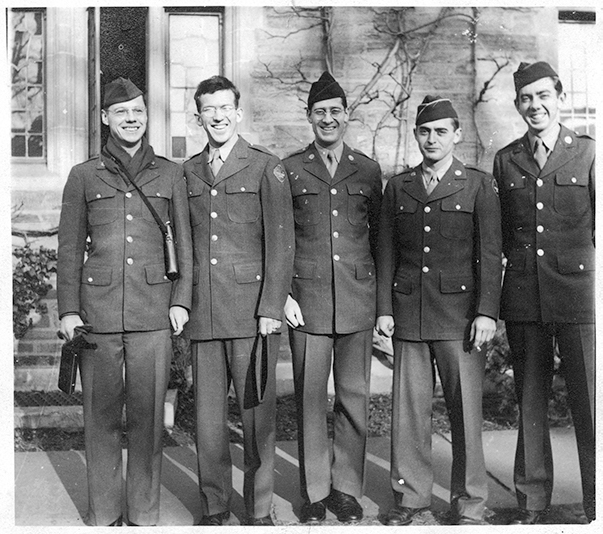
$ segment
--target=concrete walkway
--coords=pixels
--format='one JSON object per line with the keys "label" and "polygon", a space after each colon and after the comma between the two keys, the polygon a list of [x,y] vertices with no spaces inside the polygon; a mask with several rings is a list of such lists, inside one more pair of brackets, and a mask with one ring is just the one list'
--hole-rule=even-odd
{"label": "concrete walkway", "polygon": [[[56,526],[82,526],[87,504],[87,491],[84,454],[81,450],[80,451],[15,453],[15,526],[23,527]],[[555,533],[596,531],[596,524],[577,526],[581,521],[581,489],[575,440],[572,429],[555,429],[552,434],[555,465],[555,488],[553,496],[553,506],[564,510],[562,514],[556,512],[550,515],[550,523],[542,527],[532,527],[533,532]],[[164,450],[162,481],[161,525],[191,526],[201,518],[194,447],[169,447]],[[285,527],[299,525],[298,516],[302,502],[299,493],[297,443],[292,442],[278,442],[275,474],[274,517],[279,529],[262,528],[260,532],[322,532],[323,527],[301,527],[290,529]],[[513,509],[516,503],[513,491],[512,470],[516,431],[484,432],[486,462],[489,470],[490,492],[488,507],[492,512],[489,522],[501,524],[501,510]],[[371,438],[368,443],[366,491],[362,503],[365,513],[362,532],[382,528],[378,518],[393,504],[389,486],[389,438]],[[433,435],[433,458],[435,470],[435,480],[431,510],[418,523],[425,525],[438,525],[448,508],[451,447],[448,436]],[[242,483],[243,450],[239,444],[232,444],[234,495],[229,525],[238,525],[243,516]],[[325,525],[337,525],[340,533],[340,525],[329,511]],[[19,529],[19,532],[40,532],[39,528]],[[443,527],[436,527],[439,533],[452,527]],[[472,527],[471,532],[479,531],[481,527]],[[206,526],[204,532],[215,531]],[[421,532],[432,531],[421,528]]]}

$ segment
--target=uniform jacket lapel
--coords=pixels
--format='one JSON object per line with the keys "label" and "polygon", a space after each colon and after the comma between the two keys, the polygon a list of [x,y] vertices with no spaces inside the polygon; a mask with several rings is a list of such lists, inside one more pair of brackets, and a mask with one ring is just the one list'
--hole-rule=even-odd
{"label": "uniform jacket lapel", "polygon": [[459,191],[465,187],[467,178],[465,167],[458,159],[454,158],[451,166],[432,192],[428,198],[428,202],[432,202],[451,195]]}
{"label": "uniform jacket lapel", "polygon": [[578,146],[575,133],[563,126],[562,125],[560,133],[554,148],[549,155],[545,165],[542,170],[541,174],[544,175],[552,173],[564,165],[570,160],[576,156],[578,152],[577,148]]}
{"label": "uniform jacket lapel", "polygon": [[206,145],[203,151],[194,157],[193,162],[193,167],[192,172],[200,179],[205,182],[210,186],[212,186],[214,182],[214,178],[210,167],[208,162],[209,156],[209,145]]}
{"label": "uniform jacket lapel", "polygon": [[120,191],[125,192],[129,189],[134,187],[127,185],[124,179],[121,174],[110,172],[105,165],[102,156],[98,160],[96,167],[96,171],[98,178],[111,187]]}
{"label": "uniform jacket lapel", "polygon": [[214,185],[218,184],[233,175],[250,165],[249,156],[249,143],[240,136],[220,170],[214,181]]}
{"label": "uniform jacket lapel", "polygon": [[334,177],[331,180],[327,169],[326,172],[330,182],[334,184],[339,182],[347,178],[358,171],[358,165],[353,151],[345,143],[344,145],[341,160],[338,164]]}
{"label": "uniform jacket lapel", "polygon": [[303,164],[304,170],[328,184],[331,184],[331,177],[313,142],[307,148],[303,156]]}
{"label": "uniform jacket lapel", "polygon": [[512,161],[525,172],[530,174],[533,176],[537,176],[542,172],[534,159],[527,132],[515,147],[511,156]]}
{"label": "uniform jacket lapel", "polygon": [[404,174],[403,185],[403,189],[412,197],[423,204],[427,202],[427,193],[423,184],[421,169],[421,165],[414,167],[411,172]]}

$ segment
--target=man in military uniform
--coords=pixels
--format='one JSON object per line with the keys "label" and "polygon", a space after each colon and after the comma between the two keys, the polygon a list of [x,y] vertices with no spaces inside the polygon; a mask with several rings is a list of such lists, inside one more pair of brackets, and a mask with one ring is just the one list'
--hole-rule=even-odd
{"label": "man in military uniform", "polygon": [[[311,87],[308,100],[307,117],[315,136],[315,142],[284,160],[293,196],[295,224],[295,257],[293,281],[285,309],[290,335],[298,416],[298,433],[301,485],[304,502],[300,515],[301,523],[318,523],[325,518],[327,506],[342,523],[362,519],[363,511],[358,501],[363,494],[371,362],[376,290],[373,254],[382,192],[381,172],[378,163],[343,143],[343,138],[348,120],[347,103],[344,91],[330,74],[325,72]],[[335,388],[333,453],[331,457],[327,432],[327,385],[332,363]]]}
{"label": "man in military uniform", "polygon": [[555,344],[561,358],[577,440],[582,482],[584,512],[590,522],[595,518],[595,448],[594,415],[595,364],[594,341],[595,210],[595,141],[586,135],[578,135],[558,123],[559,108],[564,99],[562,84],[552,67],[546,61],[530,64],[522,63],[514,74],[516,94],[515,107],[529,128],[527,133],[498,152],[494,164],[494,174],[499,185],[502,216],[503,250],[507,260],[501,304],[501,318],[505,319],[520,410],[519,433],[515,459],[514,478],[519,508],[512,524],[533,524],[541,521],[550,503],[553,484],[553,464],[547,414],[554,366]]}
{"label": "man in military uniform", "polygon": [[422,164],[390,179],[385,190],[380,227],[377,267],[378,279],[377,330],[387,336],[394,336],[394,373],[391,457],[391,481],[395,502],[386,519],[387,525],[409,525],[415,515],[430,507],[433,481],[431,453],[431,421],[434,377],[433,360],[437,366],[450,419],[452,436],[451,521],[464,525],[482,524],[488,492],[481,433],[482,417],[482,387],[486,356],[485,344],[495,335],[502,273],[501,252],[500,210],[494,179],[478,169],[465,165],[453,156],[453,148],[462,138],[457,114],[448,98],[427,96],[418,108],[414,134],[423,157]]}
{"label": "man in military uniform", "polygon": [[[179,166],[155,155],[144,136],[147,124],[147,113],[143,93],[130,80],[119,78],[105,86],[101,121],[109,127],[110,135],[101,155],[73,168],[64,189],[58,239],[58,304],[61,321],[60,330],[65,339],[72,339],[76,327],[88,323],[93,329],[86,339],[98,348],[84,350],[80,362],[83,396],[89,508],[85,523],[92,525],[122,525],[122,409],[126,399],[128,454],[126,477],[127,523],[152,526],[159,521],[159,507],[164,405],[172,354],[170,325],[176,335],[181,333],[191,305],[192,263],[189,215],[185,183]],[[127,178],[123,168],[127,169],[164,221],[170,221],[175,231],[177,251],[180,261],[180,280],[172,282],[166,277],[162,232],[137,191]]]}
{"label": "man in military uniform", "polygon": [[[290,189],[280,160],[263,147],[250,144],[236,132],[243,113],[239,105],[240,93],[230,80],[219,75],[200,82],[195,94],[199,123],[207,134],[209,143],[202,152],[183,164],[188,185],[194,254],[193,307],[187,329],[193,343],[193,367],[196,404],[199,482],[204,512],[201,524],[222,525],[228,518],[232,487],[232,468],[229,450],[229,430],[227,425],[229,385],[233,381],[243,425],[245,463],[244,498],[248,525],[273,525],[270,513],[272,500],[275,442],[276,379],[275,374],[283,309],[290,283],[293,257],[293,224]],[[262,363],[256,371],[257,358]]]}

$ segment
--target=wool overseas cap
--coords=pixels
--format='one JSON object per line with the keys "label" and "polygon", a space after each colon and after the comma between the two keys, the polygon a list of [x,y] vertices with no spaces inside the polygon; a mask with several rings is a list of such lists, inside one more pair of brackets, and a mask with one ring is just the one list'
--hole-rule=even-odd
{"label": "wool overseas cap", "polygon": [[341,97],[346,108],[347,105],[345,93],[339,84],[329,72],[325,71],[321,76],[318,81],[314,82],[311,86],[308,99],[308,110],[311,110],[314,103],[316,102],[333,98]]}
{"label": "wool overseas cap", "polygon": [[114,104],[129,101],[143,94],[143,93],[131,80],[120,77],[105,85],[104,92],[103,109],[107,109]]}
{"label": "wool overseas cap", "polygon": [[549,77],[559,77],[553,69],[547,62],[541,61],[530,64],[525,62],[521,62],[517,71],[513,74],[516,94],[522,88],[542,78]]}
{"label": "wool overseas cap", "polygon": [[418,106],[416,120],[416,126],[429,122],[445,118],[459,118],[450,100],[439,96],[435,96],[427,95],[424,99],[422,103]]}

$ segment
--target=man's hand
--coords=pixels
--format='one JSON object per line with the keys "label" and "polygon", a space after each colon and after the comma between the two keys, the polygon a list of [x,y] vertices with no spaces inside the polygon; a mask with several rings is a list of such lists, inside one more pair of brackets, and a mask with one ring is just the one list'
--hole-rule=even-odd
{"label": "man's hand", "polygon": [[72,315],[67,315],[63,317],[60,322],[60,333],[63,339],[69,341],[73,339],[74,333],[74,329],[78,326],[82,326],[84,323],[81,318],[77,313]]}
{"label": "man's hand", "polygon": [[188,322],[189,318],[188,311],[184,308],[180,306],[172,306],[169,310],[169,316],[172,327],[176,336],[181,334],[183,330],[184,325]]}
{"label": "man's hand", "polygon": [[294,328],[305,325],[302,313],[299,305],[295,299],[293,299],[291,295],[288,295],[287,300],[284,307],[285,315],[288,325]]}
{"label": "man's hand", "polygon": [[258,330],[261,335],[264,336],[277,332],[281,328],[282,321],[270,318],[264,317],[260,317],[258,323]]}
{"label": "man's hand", "polygon": [[489,317],[480,315],[475,318],[472,324],[470,334],[470,339],[476,350],[481,351],[481,346],[493,339],[496,332],[496,321]]}
{"label": "man's hand", "polygon": [[393,334],[395,325],[393,316],[389,315],[379,316],[376,322],[376,328],[378,333],[387,337],[391,337]]}

